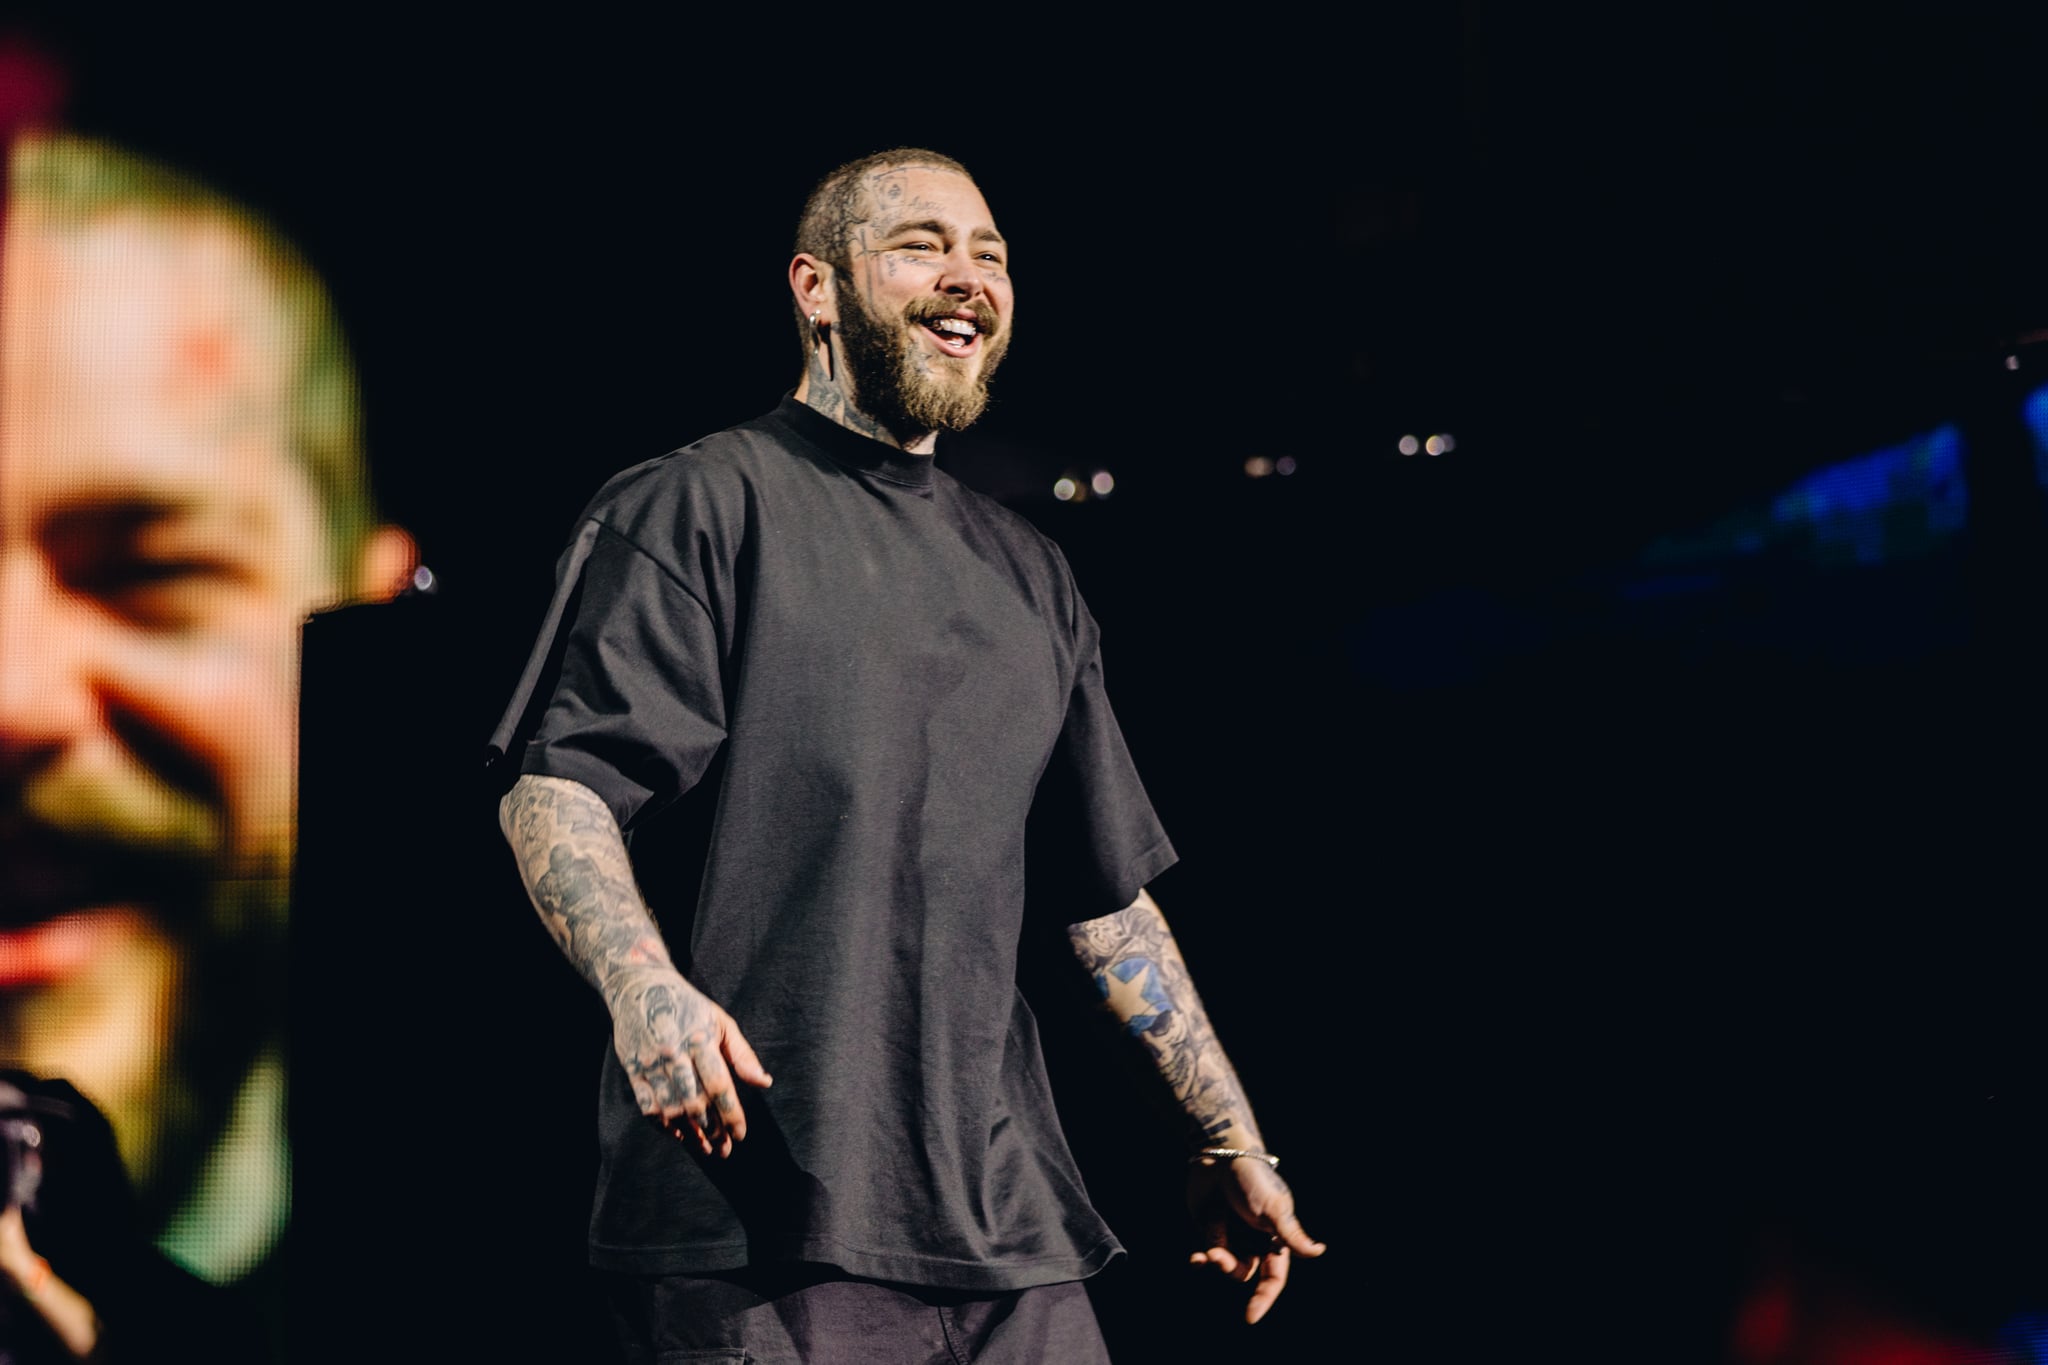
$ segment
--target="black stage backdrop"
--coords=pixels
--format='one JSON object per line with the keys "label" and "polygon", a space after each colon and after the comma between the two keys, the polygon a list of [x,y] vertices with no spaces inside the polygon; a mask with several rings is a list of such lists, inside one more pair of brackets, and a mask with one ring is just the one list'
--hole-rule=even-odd
{"label": "black stage backdrop", "polygon": [[[2021,405],[2048,377],[2048,250],[2039,36],[2008,15],[1705,5],[1655,19],[1466,3],[1338,22],[1302,7],[1199,25],[1182,11],[1064,26],[1007,15],[839,13],[745,33],[575,9],[544,21],[44,19],[30,28],[71,70],[70,122],[192,169],[272,212],[334,285],[362,362],[375,470],[390,514],[418,536],[436,592],[317,620],[308,633],[296,1004],[294,1358],[602,1358],[581,1250],[603,1015],[534,924],[497,837],[480,748],[518,671],[574,513],[608,473],[765,409],[796,376],[784,274],[789,228],[810,181],[845,158],[897,142],[933,145],[973,166],[1013,247],[1024,328],[987,421],[941,457],[1061,541],[1104,628],[1112,696],[1183,863],[1157,888],[1326,1258],[1304,1267],[1268,1323],[1245,1330],[1231,1288],[1186,1270],[1176,1143],[1051,970],[1033,967],[1063,1110],[1093,1192],[1134,1253],[1096,1286],[1118,1358],[1775,1360],[1764,1286],[1826,1282],[1870,1322],[2024,1353],[2044,1295],[2038,856],[2042,496]],[[1828,469],[1912,447],[1849,532],[1815,512]],[[1112,496],[1059,501],[1053,482],[1104,470]],[[1399,440],[1448,434],[1448,453],[1401,455]]]}

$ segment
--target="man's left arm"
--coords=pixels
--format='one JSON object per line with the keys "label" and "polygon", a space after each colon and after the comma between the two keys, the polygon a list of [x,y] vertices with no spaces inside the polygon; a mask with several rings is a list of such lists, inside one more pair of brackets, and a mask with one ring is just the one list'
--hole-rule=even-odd
{"label": "man's left arm", "polygon": [[[1185,1118],[1191,1154],[1207,1149],[1241,1152],[1246,1155],[1196,1158],[1192,1169],[1190,1193],[1204,1243],[1190,1262],[1210,1265],[1255,1287],[1245,1317],[1255,1324],[1284,1289],[1293,1254],[1316,1257],[1326,1248],[1309,1237],[1295,1216],[1292,1193],[1267,1159],[1259,1130],[1234,1070],[1217,1039],[1165,918],[1150,893],[1142,890],[1131,905],[1116,913],[1068,926],[1070,945],[1121,1026],[1145,1048]],[[1233,1216],[1241,1245],[1232,1249]],[[1256,1246],[1246,1250],[1242,1237],[1256,1236]]]}

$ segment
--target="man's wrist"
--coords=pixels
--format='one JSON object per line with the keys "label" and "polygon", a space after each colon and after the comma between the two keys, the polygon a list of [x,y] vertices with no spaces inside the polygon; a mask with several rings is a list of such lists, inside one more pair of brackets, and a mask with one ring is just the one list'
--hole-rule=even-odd
{"label": "man's wrist", "polygon": [[646,961],[632,961],[611,966],[603,975],[599,991],[608,1006],[615,1006],[619,997],[646,985],[650,978],[672,978],[680,980],[680,975],[671,963]]}
{"label": "man's wrist", "polygon": [[1190,1153],[1211,1148],[1228,1148],[1252,1151],[1264,1150],[1265,1145],[1261,1132],[1255,1123],[1241,1118],[1233,1118],[1225,1122],[1192,1123],[1188,1135]]}
{"label": "man's wrist", "polygon": [[1215,1165],[1242,1159],[1250,1159],[1264,1162],[1270,1169],[1277,1169],[1280,1157],[1262,1149],[1227,1146],[1203,1148],[1190,1157],[1190,1165]]}

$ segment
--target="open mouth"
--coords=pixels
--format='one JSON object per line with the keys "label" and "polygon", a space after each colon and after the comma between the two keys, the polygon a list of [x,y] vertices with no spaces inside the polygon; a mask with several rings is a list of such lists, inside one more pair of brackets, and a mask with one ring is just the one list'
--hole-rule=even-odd
{"label": "open mouth", "polygon": [[116,942],[132,935],[166,905],[193,903],[205,869],[196,863],[95,840],[79,840],[11,818],[0,817],[0,992],[54,985],[87,968]]}
{"label": "open mouth", "polygon": [[0,817],[0,932],[26,928],[98,906],[189,898],[206,881],[211,867],[205,862],[99,840],[76,838],[28,823]]}
{"label": "open mouth", "polygon": [[0,826],[0,930],[23,929],[94,904],[124,899],[138,877],[123,867],[119,851],[47,833],[29,833],[10,821]]}
{"label": "open mouth", "polygon": [[977,319],[970,315],[955,314],[923,319],[922,326],[932,335],[943,352],[951,356],[966,357],[978,351],[981,341],[981,328]]}

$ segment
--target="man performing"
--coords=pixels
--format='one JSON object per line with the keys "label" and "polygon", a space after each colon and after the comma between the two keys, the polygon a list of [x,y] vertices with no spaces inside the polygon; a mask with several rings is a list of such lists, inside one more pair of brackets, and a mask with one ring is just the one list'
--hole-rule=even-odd
{"label": "man performing", "polygon": [[[1057,914],[1073,950],[1124,1027],[1146,1047],[1187,1119],[1192,1177],[1215,1214],[1193,1259],[1253,1285],[1246,1318],[1257,1322],[1285,1286],[1292,1256],[1322,1253],[1302,1228],[1147,884],[1176,860],[1136,777],[1103,690],[1096,628],[1057,549],[1024,521],[933,469],[935,435],[975,421],[1014,322],[1007,246],[965,168],[934,152],[899,148],[839,168],[810,195],[788,272],[806,361],[799,387],[770,414],[618,475],[594,499],[562,561],[549,618],[494,744],[502,752],[528,739],[500,820],[538,912],[569,959],[603,995],[615,1028],[601,1086],[601,1164],[590,1244],[630,1357],[744,1347],[755,1361],[1099,1361],[1107,1355],[1081,1282],[1122,1250],[1088,1202],[1055,1116],[1032,1017],[1017,990],[1028,816],[1059,792],[1073,831],[1032,857],[1072,900]],[[647,909],[634,870],[681,845],[700,850],[695,903]]]}

